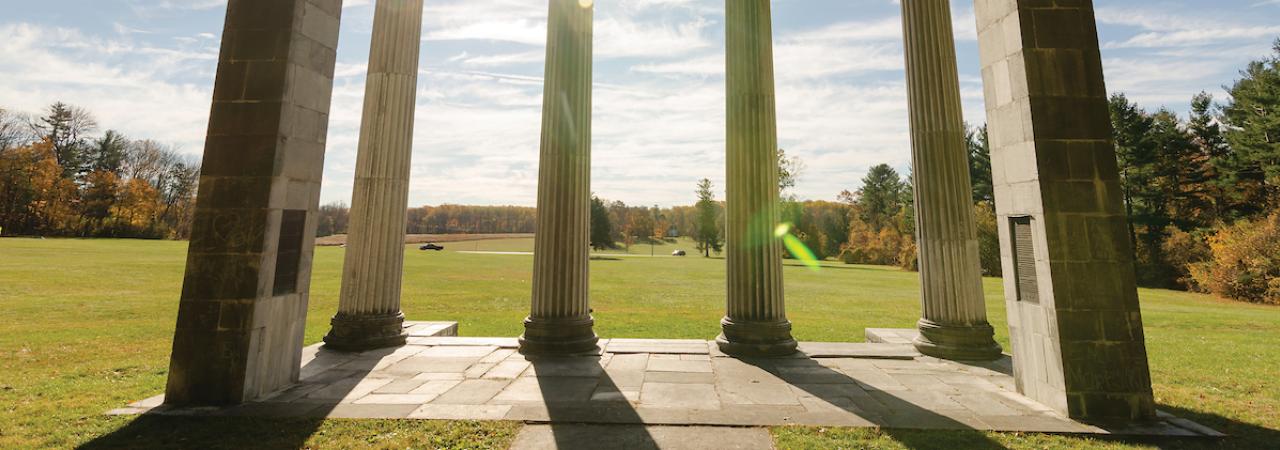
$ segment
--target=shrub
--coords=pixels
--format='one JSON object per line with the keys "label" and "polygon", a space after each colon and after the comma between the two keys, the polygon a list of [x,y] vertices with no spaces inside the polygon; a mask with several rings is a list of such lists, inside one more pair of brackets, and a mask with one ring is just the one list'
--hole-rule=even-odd
{"label": "shrub", "polygon": [[1190,266],[1190,274],[1198,285],[1217,295],[1228,298],[1257,303],[1280,304],[1280,213],[1275,213],[1264,220],[1255,222],[1245,220],[1219,230],[1209,241],[1211,255],[1210,260]]}
{"label": "shrub", "polygon": [[999,238],[998,223],[993,205],[988,202],[980,202],[975,205],[975,218],[979,248],[979,256],[982,273],[986,276],[1001,277],[1002,273],[1001,252]]}
{"label": "shrub", "polygon": [[839,257],[845,264],[861,264],[895,266],[914,271],[918,269],[917,260],[917,249],[913,237],[903,233],[892,227],[885,227],[877,231],[871,229],[866,223],[855,219],[851,224],[848,242],[843,245]]}
{"label": "shrub", "polygon": [[1189,290],[1203,292],[1204,288],[1199,285],[1191,275],[1191,267],[1208,261],[1213,256],[1204,232],[1200,231],[1186,232],[1171,226],[1167,231],[1168,238],[1162,245],[1165,258],[1176,274],[1177,278],[1176,282],[1182,287]]}
{"label": "shrub", "polygon": [[909,236],[902,236],[898,258],[898,266],[903,269],[909,271],[919,271],[918,258],[918,248],[913,237]]}

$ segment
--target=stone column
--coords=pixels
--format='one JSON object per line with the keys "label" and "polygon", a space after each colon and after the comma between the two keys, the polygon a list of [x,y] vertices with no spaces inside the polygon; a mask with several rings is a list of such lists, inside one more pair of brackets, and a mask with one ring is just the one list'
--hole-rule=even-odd
{"label": "stone column", "polygon": [[793,354],[798,344],[791,336],[791,324],[785,317],[780,243],[773,234],[779,220],[778,207],[779,203],[775,95],[770,4],[769,0],[726,0],[727,118],[727,232],[726,236],[728,297],[727,314],[721,321],[723,333],[716,339],[720,349],[727,354],[746,356],[772,356]]}
{"label": "stone column", "polygon": [[589,0],[550,0],[541,137],[533,284],[531,314],[525,321],[525,331],[519,340],[521,354],[570,354],[592,351],[598,342],[588,300],[590,189],[593,6]]}
{"label": "stone column", "polygon": [[407,201],[416,99],[423,0],[378,0],[376,4],[360,137],[339,308],[331,322],[332,328],[324,340],[328,348],[356,351],[403,345],[406,339],[400,302],[406,227]]}
{"label": "stone column", "polygon": [[165,403],[176,405],[223,405],[243,403],[298,381],[307,309],[315,230],[342,2],[338,0],[229,0],[214,86],[199,189],[173,343]]}
{"label": "stone column", "polygon": [[994,340],[994,331],[987,319],[983,291],[966,147],[951,14],[949,0],[903,0],[902,5],[912,145],[915,200],[923,317],[918,321],[919,335],[914,345],[923,354],[941,358],[963,360],[991,360],[1001,357],[1001,348]]}
{"label": "stone column", "polygon": [[1155,418],[1155,409],[1130,243],[1109,114],[1093,1],[985,0],[975,4],[988,121],[992,146],[993,175],[1015,377],[1019,392],[1074,419],[1109,422]]}

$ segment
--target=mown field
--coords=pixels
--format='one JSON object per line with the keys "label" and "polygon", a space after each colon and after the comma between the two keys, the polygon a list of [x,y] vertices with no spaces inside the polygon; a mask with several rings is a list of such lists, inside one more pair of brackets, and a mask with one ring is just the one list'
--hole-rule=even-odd
{"label": "mown field", "polygon": [[[187,244],[155,241],[0,239],[0,448],[137,448],[143,443],[159,448],[342,448],[364,446],[379,448],[505,448],[520,426],[510,423],[244,419],[198,419],[107,417],[102,412],[162,392]],[[772,429],[778,448],[1280,448],[1280,308],[1248,305],[1179,292],[1143,289],[1141,296],[1157,399],[1162,408],[1234,435],[1217,442],[1154,441],[1121,442],[1046,435],[831,429],[789,427]],[[635,245],[628,251],[635,257],[601,253],[592,263],[592,300],[601,337],[711,338],[717,334],[725,293],[723,259],[650,257],[648,245]],[[469,251],[521,252],[531,249],[531,238],[448,243],[446,252],[421,252],[407,246],[403,307],[410,320],[457,320],[465,336],[515,336],[528,307],[532,256],[465,253]],[[788,311],[798,339],[818,341],[861,341],[864,327],[912,327],[919,312],[916,274],[885,268],[828,263],[816,271],[789,263],[786,268]],[[321,247],[317,252],[306,340],[317,343],[336,308],[343,248]],[[999,280],[986,280],[988,308],[1000,342],[1008,346]],[[668,255],[676,247],[694,253],[684,241],[653,248],[654,255]]]}

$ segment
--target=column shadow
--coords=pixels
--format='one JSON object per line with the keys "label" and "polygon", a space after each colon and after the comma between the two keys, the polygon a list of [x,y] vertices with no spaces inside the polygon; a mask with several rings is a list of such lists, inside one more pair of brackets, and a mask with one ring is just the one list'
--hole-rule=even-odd
{"label": "column shadow", "polygon": [[256,400],[239,405],[216,407],[188,407],[161,405],[138,416],[122,427],[76,447],[89,450],[104,449],[170,448],[177,449],[300,449],[321,426],[325,420],[344,408],[360,407],[342,401],[377,364],[381,358],[398,349],[391,348],[357,353],[343,353],[320,349],[314,358],[303,365],[299,382]]}
{"label": "column shadow", "polygon": [[[882,428],[884,432],[908,448],[919,449],[954,448],[979,449],[1003,449],[1007,448],[971,425],[920,406],[889,391],[862,388],[865,383],[845,373],[822,365],[807,356],[795,358],[771,359],[740,359],[740,361],[770,372],[790,385],[836,407],[865,419]],[[940,429],[947,432],[945,436],[939,436]]]}
{"label": "column shadow", "polygon": [[[530,357],[546,411],[555,449],[660,449],[658,444],[646,428],[640,415],[601,364],[599,356],[580,356],[576,357]],[[575,376],[597,372],[596,377]]]}

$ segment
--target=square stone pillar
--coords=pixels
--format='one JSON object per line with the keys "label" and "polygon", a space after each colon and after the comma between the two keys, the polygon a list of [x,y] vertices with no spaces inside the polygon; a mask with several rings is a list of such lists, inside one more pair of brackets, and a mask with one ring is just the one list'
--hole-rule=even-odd
{"label": "square stone pillar", "polygon": [[1008,316],[1017,382],[1020,392],[1077,419],[1092,421],[1140,420],[1154,417],[1154,406],[1131,250],[1122,200],[1093,7],[1090,0],[977,0],[976,9],[992,157]]}
{"label": "square stone pillar", "polygon": [[272,391],[298,379],[333,76],[342,0],[229,0],[185,277],[179,307],[165,403],[180,405],[220,405],[241,403]]}

